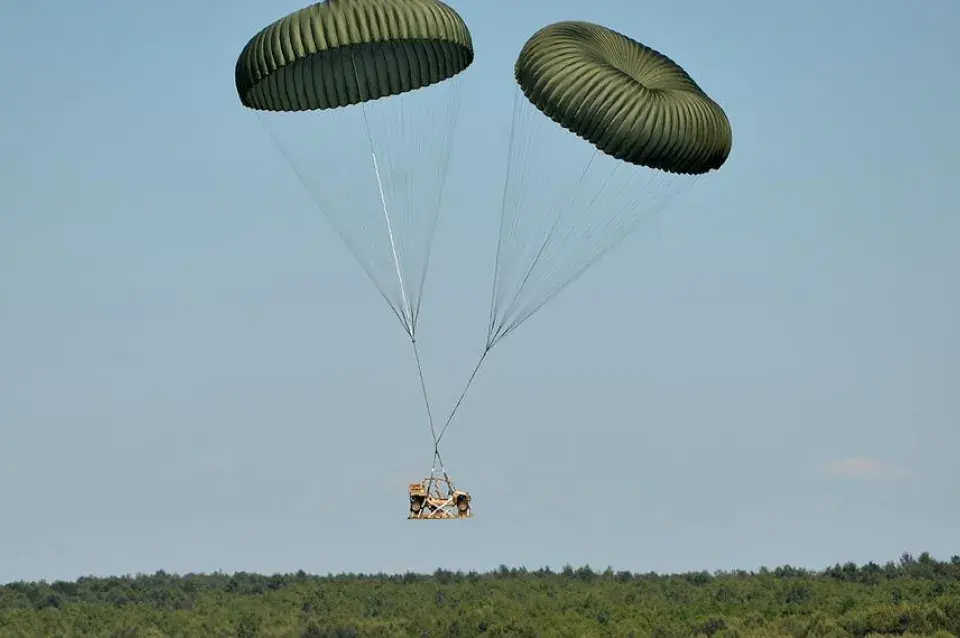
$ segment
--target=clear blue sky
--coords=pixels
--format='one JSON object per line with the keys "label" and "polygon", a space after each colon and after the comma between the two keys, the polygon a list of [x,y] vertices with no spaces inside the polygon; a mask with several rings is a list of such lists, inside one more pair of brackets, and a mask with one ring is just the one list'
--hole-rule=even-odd
{"label": "clear blue sky", "polygon": [[512,96],[511,63],[527,35],[550,21],[581,18],[607,24],[672,55],[724,106],[734,126],[731,160],[663,214],[655,231],[633,237],[496,349],[445,442],[448,469],[475,497],[476,519],[446,525],[406,522],[406,485],[428,470],[430,447],[406,336],[252,114],[240,107],[233,84],[233,62],[246,40],[263,25],[301,5],[294,0],[120,1],[4,2],[0,12],[0,76],[3,80],[0,153],[0,581],[148,571],[394,571],[578,564],[662,571],[892,559],[902,551],[960,552],[960,352],[958,87],[960,5],[953,0],[850,2],[628,2],[620,0],[455,3],[473,31],[478,58],[466,76],[451,178],[423,308],[424,359],[436,403],[447,410],[482,345]]}

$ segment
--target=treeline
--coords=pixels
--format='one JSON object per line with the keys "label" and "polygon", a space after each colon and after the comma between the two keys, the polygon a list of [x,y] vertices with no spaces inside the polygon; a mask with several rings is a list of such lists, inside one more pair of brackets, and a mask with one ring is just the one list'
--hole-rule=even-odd
{"label": "treeline", "polygon": [[560,571],[500,568],[490,573],[437,571],[431,575],[345,574],[336,575],[223,573],[175,575],[158,572],[152,575],[100,578],[84,577],[72,582],[18,582],[0,586],[0,636],[140,638],[179,637],[441,637],[449,636],[572,637],[776,637],[960,636],[960,556],[941,562],[924,553],[917,557],[905,553],[898,562],[836,565],[818,572],[786,566],[752,572],[744,571],[666,575],[567,567]]}

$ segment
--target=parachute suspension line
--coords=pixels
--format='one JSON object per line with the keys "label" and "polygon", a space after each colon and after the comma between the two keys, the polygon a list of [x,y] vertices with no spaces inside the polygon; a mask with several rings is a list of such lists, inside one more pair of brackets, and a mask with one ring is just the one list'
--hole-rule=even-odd
{"label": "parachute suspension line", "polygon": [[262,112],[257,112],[258,120],[278,151],[293,171],[301,185],[324,215],[343,243],[363,269],[368,278],[377,290],[401,324],[405,324],[403,317],[391,301],[386,291],[371,271],[369,264],[364,262],[355,246],[348,238],[342,227],[335,220],[319,197],[310,186],[303,172],[293,160],[287,150],[280,142],[267,125]]}
{"label": "parachute suspension line", "polygon": [[[438,166],[438,177],[439,185],[434,207],[429,219],[424,257],[421,269],[412,321],[415,331],[420,311],[428,268],[432,252],[433,241],[446,187],[449,167],[449,161],[452,151],[454,136],[459,117],[462,95],[462,75],[458,75],[446,81],[453,95],[452,103],[446,110],[446,120],[442,129],[439,154],[441,159]],[[414,134],[413,138],[422,143],[424,137]],[[408,211],[412,208],[408,204]]]}
{"label": "parachute suspension line", "polygon": [[[501,199],[501,217],[495,261],[487,337],[487,350],[489,350],[496,321],[496,305],[502,249],[505,225],[506,207],[509,179],[512,171],[513,153],[508,152]],[[508,144],[508,149],[513,149],[517,128],[517,111],[520,103],[521,95],[520,91],[514,91],[514,99],[513,114]]]}
{"label": "parachute suspension line", "polygon": [[[391,249],[391,253],[401,295],[401,310],[393,308],[410,338],[418,373],[418,378],[434,446],[433,467],[445,473],[442,458],[439,451],[439,442],[442,435],[438,435],[427,388],[417,337],[418,318],[422,301],[422,292],[427,276],[431,251],[448,172],[450,155],[452,150],[453,134],[458,117],[462,94],[460,76],[449,81],[453,95],[452,104],[447,106],[443,115],[438,115],[437,120],[442,120],[437,149],[426,149],[432,157],[439,156],[436,178],[439,187],[434,202],[423,201],[423,197],[417,198],[414,206],[414,194],[410,187],[403,189],[403,202],[407,205],[400,208],[408,216],[407,223],[420,206],[428,207],[426,233],[424,237],[423,257],[418,277],[411,292],[404,275],[403,250],[399,243],[382,176],[381,163],[377,151],[365,101],[360,103],[373,166],[377,181],[381,207]],[[408,131],[408,116],[403,94],[395,97],[399,105],[399,122],[391,129],[399,134],[401,143],[415,140],[417,153],[424,153],[427,137]],[[362,87],[355,59],[351,53],[354,75],[362,99]],[[390,154],[388,149],[386,160],[390,163]]]}
{"label": "parachute suspension line", "polygon": [[[522,216],[515,214],[526,186],[530,165],[524,162],[524,145],[529,146],[531,131],[524,131],[523,121],[525,97],[519,87],[514,94],[514,105],[508,149],[507,168],[503,186],[500,227],[493,280],[491,305],[487,344],[493,343],[493,335],[496,329],[497,309],[504,305],[504,295],[510,292],[503,287],[510,274],[523,264],[517,263],[518,255],[522,257],[522,249],[511,256],[510,248],[518,241],[523,244],[522,232],[518,232]],[[518,194],[513,194],[517,201],[512,207],[514,214],[507,218],[508,212],[512,209],[506,204],[511,193],[511,185],[515,185]]]}
{"label": "parachute suspension line", "polygon": [[469,389],[473,383],[480,369],[488,354],[492,348],[488,345],[484,350],[479,359],[468,380],[459,396],[444,425],[437,440],[436,446],[439,446],[439,443],[452,421],[464,399]]}
{"label": "parachute suspension line", "polygon": [[[452,422],[488,355],[498,340],[491,339],[495,329],[499,278],[497,274],[501,271],[502,248],[507,226],[506,217],[508,190],[511,175],[513,170],[515,141],[519,127],[517,115],[521,106],[522,93],[515,90],[513,109],[508,145],[508,155],[506,164],[505,175],[501,197],[501,218],[495,262],[486,345],[474,368],[446,420],[436,440],[435,451],[438,450],[439,443]],[[437,451],[435,458],[440,459]]]}
{"label": "parachute suspension line", "polygon": [[[628,237],[644,218],[656,216],[667,204],[664,200],[660,205],[646,213],[633,219],[622,225],[622,229],[616,233],[613,240],[595,250],[592,256],[550,292],[518,314],[516,318],[504,329],[500,336],[501,339],[518,327],[537,312],[551,300],[576,281],[592,266],[604,256],[613,250]],[[691,187],[702,176],[692,176],[686,183],[687,188]]]}
{"label": "parachute suspension line", "polygon": [[[514,305],[519,297],[546,249],[555,235],[562,219],[563,209],[559,209],[554,222],[536,257],[524,277],[504,315],[498,338],[503,338],[518,327],[529,317],[572,282],[572,280],[564,282],[531,310],[517,312],[517,308]],[[579,177],[570,202],[571,206],[575,201],[578,189],[581,187],[600,151],[595,148]],[[609,173],[599,190],[593,197],[585,208],[584,213],[590,210],[600,198],[612,179],[614,173]],[[514,313],[514,318],[508,325],[507,318],[510,313]],[[548,277],[548,281],[557,278],[555,272],[552,277]],[[621,192],[627,187],[621,187]],[[588,261],[589,266],[593,261]]]}
{"label": "parachute suspension line", "polygon": [[[412,312],[410,303],[407,297],[397,250],[393,228],[384,193],[379,166],[373,144],[372,136],[367,124],[367,133],[371,148],[371,155],[373,162],[386,225],[397,275],[403,305],[401,310],[405,320],[405,328],[413,339]],[[366,110],[365,106],[361,105],[363,110],[365,123],[367,123]]]}
{"label": "parachute suspension line", "polygon": [[[503,319],[497,326],[496,319],[497,295],[504,235],[512,234],[516,230],[515,223],[509,232],[505,232],[506,228],[507,193],[513,164],[513,152],[508,153],[506,175],[502,195],[501,220],[495,264],[488,329],[487,343],[475,367],[469,377],[443,426],[437,439],[437,446],[452,422],[489,353],[515,326],[503,332]],[[514,116],[512,120],[508,148],[513,150],[518,126],[517,113],[521,103],[522,94],[517,90],[514,101]],[[510,303],[512,307],[540,257],[539,253],[537,259],[529,267],[518,290],[514,295]],[[541,255],[558,227],[561,217],[561,208],[552,227],[539,252]],[[578,185],[584,180],[596,156],[594,151],[581,173]],[[574,203],[574,198],[570,198],[569,204]]]}
{"label": "parachute suspension line", "polygon": [[414,340],[414,328],[412,324],[412,315],[404,284],[403,277],[391,220],[384,191],[379,164],[372,135],[356,62],[353,52],[351,52],[351,60],[358,91],[361,99],[360,104],[362,112],[365,130],[369,144],[383,212],[400,290],[402,303],[399,313],[404,328],[410,337]]}
{"label": "parachute suspension line", "polygon": [[[417,294],[415,306],[408,297],[403,275],[403,270],[392,221],[386,199],[380,168],[365,102],[360,101],[364,124],[378,186],[379,194],[401,296],[402,308],[398,315],[410,339],[417,368],[419,383],[434,447],[433,468],[443,470],[443,462],[439,452],[439,441],[433,416],[417,339],[416,332],[422,294]],[[426,243],[426,255],[421,266],[419,291],[422,293],[422,288],[426,278],[432,241],[442,198],[442,192],[451,145],[449,141],[443,145],[441,168],[441,187],[430,220]],[[398,96],[400,115],[400,121],[397,127],[403,142],[407,122],[403,96]],[[402,209],[406,211],[408,216],[413,214],[412,196],[409,187],[404,191],[406,207]],[[355,59],[352,54],[350,55],[359,92],[361,85]]]}
{"label": "parachute suspension line", "polygon": [[[486,346],[492,347],[525,322],[631,234],[644,219],[657,216],[665,204],[678,194],[673,187],[690,188],[699,178],[695,175],[679,175],[615,160],[596,147],[590,148],[590,159],[577,161],[579,155],[574,143],[586,150],[586,145],[567,131],[561,137],[554,121],[541,116],[520,90],[516,90],[503,200]],[[527,172],[544,172],[540,179],[547,178],[546,190],[527,194],[527,184],[534,176]],[[552,163],[541,162],[537,155],[547,158],[568,157],[575,162],[558,172]],[[548,141],[570,147],[533,148],[534,138],[546,133]]]}
{"label": "parachute suspension line", "polygon": [[[557,231],[563,218],[563,213],[566,207],[558,207],[554,222],[543,241],[537,254],[522,278],[520,283],[507,308],[492,341],[488,341],[488,345],[493,345],[522,323],[514,321],[510,328],[504,329],[507,316],[522,293],[531,276]],[[583,183],[599,151],[595,149],[581,172],[573,193],[567,205],[571,205],[575,202],[577,190]]]}
{"label": "parachute suspension line", "polygon": [[[425,380],[417,339],[411,339],[414,354],[417,367],[421,390],[428,419],[429,426],[434,446],[434,463],[439,459],[438,440],[430,402]],[[442,470],[442,459],[440,459],[439,464]]]}

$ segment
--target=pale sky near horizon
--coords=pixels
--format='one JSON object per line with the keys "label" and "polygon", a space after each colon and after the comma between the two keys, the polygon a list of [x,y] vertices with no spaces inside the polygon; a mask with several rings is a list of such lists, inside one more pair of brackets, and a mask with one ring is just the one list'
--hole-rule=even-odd
{"label": "pale sky near horizon", "polygon": [[[707,570],[894,560],[902,553],[960,554],[960,382],[959,129],[956,123],[959,4],[952,0],[801,3],[684,1],[639,4],[622,0],[453,2],[472,30],[478,58],[463,78],[463,108],[423,306],[422,340],[429,385],[440,410],[448,410],[482,345],[513,94],[511,65],[525,38],[550,21],[581,18],[611,26],[674,57],[725,108],[735,130],[731,160],[659,216],[655,231],[634,235],[495,349],[444,442],[448,469],[474,497],[474,520],[437,524],[406,521],[406,486],[429,469],[430,446],[407,337],[234,89],[234,61],[250,35],[301,4],[295,1],[54,2],[0,6],[0,77],[5,78],[0,145],[0,582],[142,572],[233,571],[388,572],[580,565],[642,571]],[[342,145],[364,140],[360,133],[344,131]]]}

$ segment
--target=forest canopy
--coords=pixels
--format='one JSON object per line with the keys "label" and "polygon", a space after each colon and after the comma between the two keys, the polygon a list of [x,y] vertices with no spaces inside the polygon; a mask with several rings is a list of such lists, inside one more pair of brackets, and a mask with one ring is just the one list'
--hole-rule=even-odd
{"label": "forest canopy", "polygon": [[663,575],[567,566],[560,570],[501,567],[489,573],[437,571],[432,574],[344,574],[316,576],[305,573],[263,575],[250,573],[171,574],[83,577],[75,581],[15,582],[0,586],[0,636],[90,636],[116,638],[179,636],[296,637],[303,638],[365,636],[539,636],[764,637],[793,636],[858,637],[891,635],[948,637],[960,635],[960,555],[941,562],[925,552],[916,557],[904,553],[897,562],[857,564],[850,562],[815,571],[787,566],[750,571],[700,572]]}

